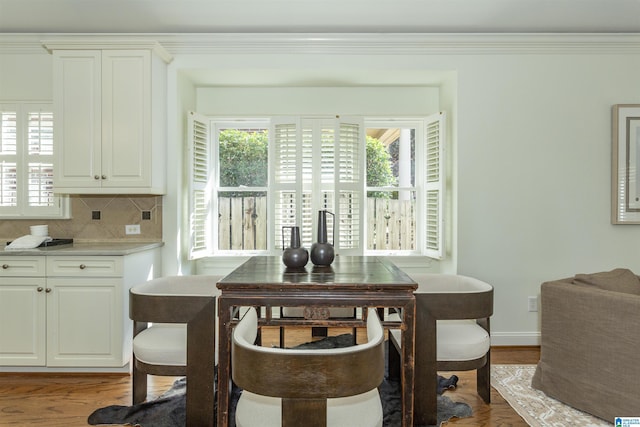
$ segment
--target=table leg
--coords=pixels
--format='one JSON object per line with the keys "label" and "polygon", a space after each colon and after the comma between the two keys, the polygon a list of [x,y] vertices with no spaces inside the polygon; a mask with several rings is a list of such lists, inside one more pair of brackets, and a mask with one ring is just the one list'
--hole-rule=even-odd
{"label": "table leg", "polygon": [[215,298],[206,304],[203,308],[187,325],[187,381],[186,404],[186,427],[214,427],[214,410],[213,406],[214,398],[215,347]]}
{"label": "table leg", "polygon": [[418,425],[431,425],[436,424],[437,418],[437,351],[436,318],[426,309],[418,309],[416,323],[421,326],[416,331],[416,343],[415,354],[416,358],[415,379],[415,423]]}
{"label": "table leg", "polygon": [[230,372],[230,365],[231,347],[230,342],[231,308],[224,298],[220,297],[218,300],[218,329],[219,333],[218,344],[218,376],[217,381],[218,398],[217,427],[227,427],[229,424],[229,410],[231,383]]}
{"label": "table leg", "polygon": [[402,359],[401,375],[402,383],[402,425],[405,427],[413,427],[414,399],[414,371],[415,361],[414,357],[415,327],[415,315],[416,311],[415,306],[415,300],[413,300],[405,305],[403,312],[403,321],[405,328],[402,333],[401,339]]}

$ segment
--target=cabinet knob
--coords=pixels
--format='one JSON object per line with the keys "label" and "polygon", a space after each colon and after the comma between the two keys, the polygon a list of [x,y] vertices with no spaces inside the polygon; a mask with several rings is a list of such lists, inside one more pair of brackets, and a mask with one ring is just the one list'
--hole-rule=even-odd
{"label": "cabinet knob", "polygon": [[37,292],[42,292],[43,291],[43,287],[38,287],[37,290]]}
{"label": "cabinet knob", "polygon": [[3,264],[2,267],[4,269],[8,269],[9,267],[9,265],[7,264]]}
{"label": "cabinet knob", "polygon": [[102,175],[101,178],[101,179],[106,180],[107,178],[107,176],[106,175]]}
{"label": "cabinet knob", "polygon": [[53,290],[50,288],[46,288],[45,291],[47,293],[49,293]]}
{"label": "cabinet knob", "polygon": [[81,269],[85,269],[86,267],[86,265],[84,264],[80,264],[79,268]]}
{"label": "cabinet knob", "polygon": [[100,176],[98,175],[94,175],[94,179],[97,180],[101,179],[100,178]]}

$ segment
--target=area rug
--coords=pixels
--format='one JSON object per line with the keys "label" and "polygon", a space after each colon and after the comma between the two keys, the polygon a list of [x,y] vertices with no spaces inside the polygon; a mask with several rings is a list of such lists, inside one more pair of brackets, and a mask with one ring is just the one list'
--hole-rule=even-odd
{"label": "area rug", "polygon": [[[144,427],[184,427],[186,402],[185,396],[186,386],[186,378],[181,378],[176,381],[170,390],[155,400],[131,406],[114,405],[96,410],[88,418],[88,425],[130,425]],[[385,378],[379,389],[383,406],[384,420],[384,427],[401,427],[401,398],[399,382]],[[437,410],[437,426],[454,417],[461,418],[470,417],[472,413],[471,406],[461,402],[455,402],[447,396],[438,395]],[[329,348],[350,345],[352,338],[348,333],[337,337],[331,337],[309,344],[305,344],[306,348]],[[439,393],[446,392],[451,393],[457,379],[453,377],[449,378],[439,377]],[[230,418],[230,426],[235,426],[235,406],[241,392],[238,388],[234,387],[231,397]]]}
{"label": "area rug", "polygon": [[544,392],[531,388],[531,381],[537,365],[491,365],[491,377],[492,385],[509,404],[529,425],[535,427],[562,426],[599,427],[609,427],[613,424],[566,405],[548,396]]}

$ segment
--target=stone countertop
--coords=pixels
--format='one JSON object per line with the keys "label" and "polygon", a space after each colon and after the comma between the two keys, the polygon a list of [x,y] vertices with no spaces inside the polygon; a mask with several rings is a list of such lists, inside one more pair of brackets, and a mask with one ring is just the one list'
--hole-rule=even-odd
{"label": "stone countertop", "polygon": [[123,243],[111,242],[87,242],[77,243],[75,242],[71,244],[31,249],[17,250],[0,250],[0,256],[32,256],[36,255],[41,256],[101,256],[114,256],[127,255],[160,247],[165,244],[162,242],[127,242]]}

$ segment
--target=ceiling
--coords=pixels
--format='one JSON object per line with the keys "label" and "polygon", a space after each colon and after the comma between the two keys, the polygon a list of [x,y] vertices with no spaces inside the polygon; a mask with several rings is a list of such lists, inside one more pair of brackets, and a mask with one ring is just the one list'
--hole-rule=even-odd
{"label": "ceiling", "polygon": [[0,0],[0,33],[286,33],[564,33],[640,33],[640,0]]}

